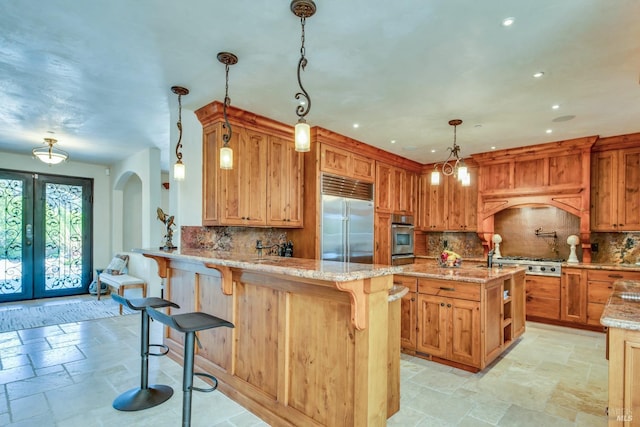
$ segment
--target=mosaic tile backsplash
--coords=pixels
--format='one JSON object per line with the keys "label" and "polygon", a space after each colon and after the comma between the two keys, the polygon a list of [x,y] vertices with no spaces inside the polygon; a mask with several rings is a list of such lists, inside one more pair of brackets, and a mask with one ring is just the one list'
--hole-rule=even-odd
{"label": "mosaic tile backsplash", "polygon": [[[285,230],[272,228],[225,227],[209,227],[183,226],[181,229],[181,247],[186,248],[192,248],[216,250],[250,254],[256,253],[256,240],[262,240],[263,248],[272,247],[271,249],[262,251],[266,255],[278,255],[278,250],[277,245],[281,245],[287,242],[287,235]],[[293,256],[295,256],[295,247],[294,245]]]}

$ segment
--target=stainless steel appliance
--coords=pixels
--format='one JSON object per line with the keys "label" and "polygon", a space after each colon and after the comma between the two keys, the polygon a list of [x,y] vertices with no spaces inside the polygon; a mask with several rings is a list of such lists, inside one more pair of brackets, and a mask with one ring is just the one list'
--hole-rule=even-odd
{"label": "stainless steel appliance", "polygon": [[392,265],[401,265],[413,263],[415,259],[414,252],[414,216],[402,215],[393,214],[391,220],[391,243]]}
{"label": "stainless steel appliance", "polygon": [[493,258],[493,266],[500,265],[519,265],[526,268],[526,274],[533,275],[555,277],[561,277],[561,265],[564,260],[562,259],[550,259],[514,256],[512,257]]}
{"label": "stainless steel appliance", "polygon": [[357,181],[347,178],[324,174],[322,178],[321,246],[322,260],[328,260],[372,264],[374,247],[374,221],[373,184]]}

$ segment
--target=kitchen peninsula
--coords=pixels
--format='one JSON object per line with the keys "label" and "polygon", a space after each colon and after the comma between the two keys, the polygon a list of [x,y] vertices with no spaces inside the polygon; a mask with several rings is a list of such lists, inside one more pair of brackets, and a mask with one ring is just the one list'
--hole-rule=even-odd
{"label": "kitchen peninsula", "polygon": [[404,266],[402,275],[394,276],[394,283],[409,288],[409,293],[402,299],[401,312],[401,343],[403,352],[475,372],[483,369],[514,343],[525,332],[525,296],[524,281],[525,269],[520,267],[488,268],[477,266],[454,268],[442,268],[434,264],[417,264]]}
{"label": "kitchen peninsula", "polygon": [[[270,257],[195,249],[184,249],[180,251],[137,250],[157,262],[159,275],[164,281],[164,297],[181,306],[171,313],[203,311],[233,322],[235,329],[221,328],[199,332],[200,347],[196,348],[195,364],[198,370],[210,373],[220,379],[219,390],[273,425],[303,425],[368,426],[385,425],[389,414],[387,408],[397,407],[399,402],[387,402],[400,397],[388,393],[389,292],[393,284],[393,275],[402,272],[399,267],[345,263],[309,259]],[[164,340],[171,350],[170,355],[179,361],[183,352],[183,335],[165,327]],[[399,378],[399,365],[389,378]]]}

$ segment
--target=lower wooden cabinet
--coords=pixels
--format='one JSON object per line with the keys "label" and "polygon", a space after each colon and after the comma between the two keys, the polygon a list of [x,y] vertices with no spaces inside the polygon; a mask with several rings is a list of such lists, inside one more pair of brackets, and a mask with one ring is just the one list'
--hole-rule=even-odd
{"label": "lower wooden cabinet", "polygon": [[561,292],[560,285],[561,279],[557,277],[527,275],[525,279],[526,293],[526,313],[527,319],[537,320],[541,319],[560,320],[560,298]]}
{"label": "lower wooden cabinet", "polygon": [[605,270],[588,270],[586,279],[587,285],[587,324],[601,329],[600,319],[606,304],[613,290],[613,283],[618,280],[640,280],[640,272]]}
{"label": "lower wooden cabinet", "polygon": [[401,348],[406,349],[415,349],[417,340],[417,300],[418,296],[417,291],[417,278],[408,276],[394,275],[394,285],[404,286],[408,288],[409,292],[401,298],[400,319],[401,328],[400,333],[400,338]]}
{"label": "lower wooden cabinet", "polygon": [[587,323],[587,270],[576,268],[563,268],[562,272],[561,287],[561,314],[560,319],[563,321],[583,324]]}
{"label": "lower wooden cabinet", "polygon": [[637,412],[640,399],[640,359],[640,331],[616,328],[611,327],[608,331],[608,350],[609,358],[608,381],[608,404],[607,413],[610,426],[640,426],[640,417]]}

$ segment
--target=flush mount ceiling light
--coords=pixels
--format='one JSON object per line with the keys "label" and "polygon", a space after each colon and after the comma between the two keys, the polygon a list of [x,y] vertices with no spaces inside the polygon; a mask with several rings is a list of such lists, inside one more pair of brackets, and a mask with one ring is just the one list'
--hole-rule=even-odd
{"label": "flush mount ceiling light", "polygon": [[295,128],[294,136],[295,144],[295,150],[299,152],[306,152],[310,151],[310,127],[306,122],[305,117],[310,110],[311,102],[309,95],[304,88],[301,81],[301,71],[304,71],[307,64],[307,60],[305,56],[305,28],[306,18],[312,16],[316,11],[316,4],[311,0],[293,0],[289,6],[294,15],[300,18],[302,31],[301,34],[301,47],[300,51],[301,57],[298,64],[297,73],[298,83],[301,91],[296,93],[295,98],[303,101],[296,108],[296,113],[299,118]]}
{"label": "flush mount ceiling light", "polygon": [[454,136],[453,147],[449,147],[449,155],[443,163],[438,163],[434,165],[434,170],[431,175],[431,185],[439,185],[440,181],[440,173],[437,167],[441,165],[442,173],[447,176],[455,175],[463,186],[470,186],[470,175],[462,157],[460,157],[460,148],[456,142],[456,130],[458,125],[462,124],[462,120],[458,119],[449,120],[449,125],[454,126]]}
{"label": "flush mount ceiling light", "polygon": [[35,157],[41,161],[49,165],[53,165],[58,164],[67,160],[69,156],[68,153],[62,150],[55,148],[54,145],[58,141],[53,138],[44,138],[44,141],[47,147],[34,148],[32,152]]}
{"label": "flush mount ceiling light", "polygon": [[232,128],[227,116],[227,107],[230,106],[230,99],[228,95],[229,69],[230,65],[234,65],[239,61],[235,54],[227,52],[220,52],[217,56],[218,61],[225,65],[225,95],[223,109],[224,122],[223,127],[227,131],[223,136],[223,146],[220,150],[220,156],[219,165],[221,169],[233,169],[233,152],[231,147],[228,146],[232,135]]}
{"label": "flush mount ceiling light", "polygon": [[182,161],[182,153],[180,150],[182,147],[181,139],[182,141],[182,133],[181,112],[182,108],[181,103],[181,96],[189,94],[189,90],[183,87],[179,86],[171,87],[172,92],[178,95],[178,106],[179,104],[177,127],[179,131],[179,136],[178,141],[176,147],[176,154],[177,160],[174,166],[174,170],[173,177],[175,181],[183,181],[185,177],[185,166]]}

